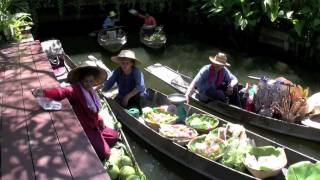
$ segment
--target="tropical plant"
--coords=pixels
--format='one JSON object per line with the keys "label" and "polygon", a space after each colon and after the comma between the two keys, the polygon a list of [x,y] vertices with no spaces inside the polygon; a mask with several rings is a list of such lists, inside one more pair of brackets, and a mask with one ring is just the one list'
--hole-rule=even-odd
{"label": "tropical plant", "polygon": [[22,38],[22,33],[24,26],[28,25],[32,23],[32,18],[31,20],[30,14],[21,12],[17,13],[13,13],[11,12],[15,9],[10,9],[15,6],[13,6],[14,0],[2,0],[0,3],[0,30],[1,34],[5,36],[7,41],[8,40],[18,40]]}

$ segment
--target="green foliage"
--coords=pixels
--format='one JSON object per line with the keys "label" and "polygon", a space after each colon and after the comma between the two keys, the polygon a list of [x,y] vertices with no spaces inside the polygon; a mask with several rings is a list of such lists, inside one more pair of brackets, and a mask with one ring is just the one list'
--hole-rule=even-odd
{"label": "green foliage", "polygon": [[[20,12],[19,11],[24,9],[21,6],[20,9],[16,8],[17,3],[14,5],[15,2],[20,2],[22,1],[14,0],[2,0],[0,3],[0,33],[6,36],[6,40],[18,40],[22,38],[22,33],[24,26],[30,25],[32,22],[32,20],[29,13]],[[20,13],[13,13],[15,12],[19,12]]]}

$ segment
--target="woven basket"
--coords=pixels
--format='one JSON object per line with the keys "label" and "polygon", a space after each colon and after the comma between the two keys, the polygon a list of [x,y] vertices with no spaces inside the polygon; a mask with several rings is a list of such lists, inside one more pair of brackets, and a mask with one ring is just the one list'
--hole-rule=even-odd
{"label": "woven basket", "polygon": [[[157,132],[159,132],[160,124],[152,122],[148,119],[146,118],[144,118],[144,121],[147,126],[149,126],[149,127]],[[170,123],[167,124],[173,124],[176,122],[174,121]]]}
{"label": "woven basket", "polygon": [[263,179],[274,176],[278,175],[284,166],[285,167],[287,164],[287,159],[284,151],[282,148],[282,152],[283,154],[279,156],[278,164],[279,163],[281,163],[281,166],[277,169],[272,170],[268,171],[265,171],[254,169],[250,167],[244,161],[244,164],[248,171],[254,176],[258,178]]}

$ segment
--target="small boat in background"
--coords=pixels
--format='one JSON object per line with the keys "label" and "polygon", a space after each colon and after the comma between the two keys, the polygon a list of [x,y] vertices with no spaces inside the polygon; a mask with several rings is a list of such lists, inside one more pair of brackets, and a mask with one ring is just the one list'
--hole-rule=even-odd
{"label": "small boat in background", "polygon": [[166,43],[167,40],[165,32],[163,30],[163,26],[155,26],[157,27],[151,26],[142,26],[140,30],[140,42],[149,47],[153,49],[159,49],[163,47]]}
{"label": "small boat in background", "polygon": [[120,51],[122,47],[126,44],[127,40],[127,38],[125,32],[120,28],[122,27],[117,27],[113,28],[110,28],[106,30],[102,30],[98,32],[98,41],[99,45],[100,45],[107,50],[114,53]]}

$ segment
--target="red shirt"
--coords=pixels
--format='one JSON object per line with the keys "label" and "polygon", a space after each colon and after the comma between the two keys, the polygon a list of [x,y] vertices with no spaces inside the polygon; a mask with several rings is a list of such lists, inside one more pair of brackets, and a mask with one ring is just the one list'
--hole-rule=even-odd
{"label": "red shirt", "polygon": [[84,130],[93,130],[99,127],[99,125],[103,123],[103,119],[99,116],[98,111],[94,112],[87,107],[87,104],[79,84],[73,84],[70,86],[66,87],[62,87],[51,89],[44,89],[44,96],[59,101],[67,97],[73,108]]}
{"label": "red shirt", "polygon": [[144,16],[139,14],[139,17],[143,19],[144,19],[144,25],[157,25],[155,18],[151,16]]}

